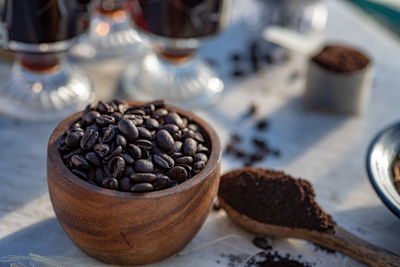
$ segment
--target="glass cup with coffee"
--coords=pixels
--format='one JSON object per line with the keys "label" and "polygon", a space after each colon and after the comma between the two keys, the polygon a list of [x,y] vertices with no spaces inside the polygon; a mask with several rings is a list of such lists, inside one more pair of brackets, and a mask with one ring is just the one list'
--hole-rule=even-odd
{"label": "glass cup with coffee", "polygon": [[122,85],[126,93],[133,98],[146,100],[155,99],[164,99],[183,108],[197,108],[206,106],[217,100],[223,89],[224,85],[215,69],[210,66],[196,55],[196,51],[203,42],[214,37],[226,26],[228,18],[228,11],[231,0],[130,0],[131,17],[140,33],[148,39],[153,47],[153,52],[149,53],[140,60],[136,60],[129,65],[123,74]]}
{"label": "glass cup with coffee", "polygon": [[0,2],[1,19],[0,28],[0,43],[6,49],[12,51],[16,56],[10,72],[0,75],[0,111],[15,118],[35,120],[53,120],[62,118],[82,108],[94,99],[94,95],[91,83],[87,76],[75,66],[71,66],[65,58],[65,53],[75,41],[88,27],[88,13],[90,5],[90,0],[9,0]]}

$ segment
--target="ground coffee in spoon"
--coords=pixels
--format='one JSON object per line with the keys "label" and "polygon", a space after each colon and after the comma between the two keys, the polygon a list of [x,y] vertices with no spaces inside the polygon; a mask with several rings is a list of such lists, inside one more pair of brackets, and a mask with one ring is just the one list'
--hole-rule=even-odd
{"label": "ground coffee in spoon", "polygon": [[229,172],[221,177],[219,193],[226,203],[239,212],[257,221],[268,224],[290,227],[301,228],[329,233],[333,233],[334,229],[335,223],[330,215],[324,212],[315,200],[315,195],[311,184],[307,181],[303,179],[296,179],[288,175],[283,172],[249,167]]}

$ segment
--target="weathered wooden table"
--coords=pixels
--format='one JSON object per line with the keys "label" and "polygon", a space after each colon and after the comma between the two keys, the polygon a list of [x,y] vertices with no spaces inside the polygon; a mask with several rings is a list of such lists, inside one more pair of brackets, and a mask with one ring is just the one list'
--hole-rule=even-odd
{"label": "weathered wooden table", "polygon": [[[282,169],[295,176],[306,178],[312,182],[316,191],[318,201],[327,212],[331,213],[337,222],[360,237],[400,254],[400,221],[380,201],[369,183],[365,169],[365,155],[368,143],[377,131],[400,117],[400,85],[397,81],[400,70],[400,41],[357,10],[341,1],[330,1],[328,25],[325,33],[328,40],[342,41],[360,46],[372,55],[376,69],[371,95],[366,112],[361,116],[355,117],[321,114],[304,109],[301,98],[304,75],[304,67],[294,60],[289,65],[273,68],[238,81],[228,80],[228,88],[221,102],[212,108],[197,112],[216,128],[225,145],[231,131],[237,131],[249,138],[260,135],[283,152],[280,158],[268,158],[258,166]],[[100,263],[85,255],[68,239],[55,218],[48,195],[45,166],[47,140],[56,123],[40,123],[22,122],[0,116],[0,266],[9,266],[10,262],[24,261],[28,266],[100,266]],[[223,211],[213,211],[199,233],[180,253],[152,266],[240,266],[241,260],[260,251],[251,243],[253,236],[233,225]],[[232,50],[243,50],[250,37],[251,22],[255,20],[257,8],[247,1],[237,0],[237,5],[244,4],[246,8],[237,9],[244,13],[226,33],[203,48],[203,53],[219,62],[223,72],[228,73],[233,69],[227,60]],[[360,266],[360,264],[338,254],[331,254],[318,250],[311,244],[297,240],[269,240],[274,248],[284,254],[289,253],[293,256],[302,255],[302,260],[313,262],[318,266]],[[94,81],[99,98],[109,98],[115,93],[119,74],[129,60],[116,59],[102,63],[89,63],[82,65]],[[269,117],[272,127],[265,133],[258,133],[253,130],[254,121],[241,118],[251,102],[261,105],[260,117]],[[241,166],[240,162],[226,155],[223,160],[223,172]],[[294,69],[301,73],[298,79],[286,79]],[[35,261],[48,262],[42,265],[34,265]]]}

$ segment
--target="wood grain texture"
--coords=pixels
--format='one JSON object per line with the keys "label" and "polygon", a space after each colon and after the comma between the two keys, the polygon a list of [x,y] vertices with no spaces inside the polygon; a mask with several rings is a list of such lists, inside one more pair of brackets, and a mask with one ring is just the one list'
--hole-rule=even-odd
{"label": "wood grain texture", "polygon": [[334,234],[323,233],[310,230],[265,224],[252,219],[238,212],[225,202],[221,196],[218,196],[220,205],[227,213],[231,220],[248,231],[258,234],[276,237],[295,238],[306,240],[341,253],[368,265],[375,267],[396,267],[400,266],[400,256],[372,244],[358,237],[339,226],[336,226]]}
{"label": "wood grain texture", "polygon": [[[92,185],[75,176],[64,164],[58,151],[57,143],[59,139],[70,124],[79,117],[81,113],[74,114],[59,124],[51,135],[48,145],[47,168],[47,175],[49,191],[52,204],[58,220],[71,240],[86,253],[95,258],[108,263],[124,265],[134,265],[150,263],[171,256],[185,246],[196,234],[207,217],[219,185],[221,158],[221,147],[219,139],[215,131],[205,122],[191,113],[167,105],[168,110],[173,110],[185,116],[190,117],[203,129],[206,141],[212,146],[209,160],[204,170],[184,183],[169,189],[146,193],[134,193],[114,191]],[[129,102],[134,105],[139,102]]]}

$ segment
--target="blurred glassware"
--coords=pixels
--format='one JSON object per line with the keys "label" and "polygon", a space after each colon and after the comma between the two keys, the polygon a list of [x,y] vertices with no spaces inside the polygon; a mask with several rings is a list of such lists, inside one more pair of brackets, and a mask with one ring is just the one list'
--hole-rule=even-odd
{"label": "blurred glassware", "polygon": [[129,13],[125,10],[126,0],[99,0],[94,2],[96,8],[93,9],[89,29],[87,34],[81,36],[79,41],[71,50],[71,54],[73,57],[85,59],[104,59],[128,54],[131,56],[134,54],[138,55],[144,53],[145,47],[139,35],[133,27],[131,21]]}
{"label": "blurred glassware", "polygon": [[216,35],[228,24],[228,9],[231,0],[211,0],[207,1],[195,0],[129,0],[132,19],[141,34],[147,38],[153,46],[153,51],[149,52],[145,57],[130,64],[123,74],[122,81],[123,90],[132,98],[147,100],[156,99],[164,99],[173,104],[187,109],[200,108],[211,104],[217,101],[224,87],[217,71],[203,60],[196,56],[196,51],[203,42],[212,38]]}
{"label": "blurred glassware", "polygon": [[65,53],[75,41],[88,27],[89,0],[6,0],[0,2],[1,19],[0,26],[0,42],[3,47],[15,53],[15,60],[10,72],[1,74],[0,89],[0,110],[7,115],[21,119],[40,120],[53,120],[60,119],[82,108],[94,99],[92,85],[88,77],[80,70],[65,60]]}
{"label": "blurred glassware", "polygon": [[320,34],[325,27],[327,21],[328,11],[325,0],[261,0],[265,4],[268,11],[268,24],[282,27],[304,35],[311,35]]}

